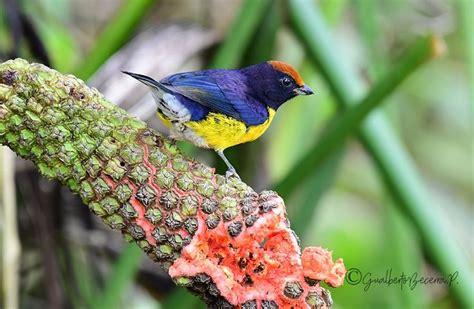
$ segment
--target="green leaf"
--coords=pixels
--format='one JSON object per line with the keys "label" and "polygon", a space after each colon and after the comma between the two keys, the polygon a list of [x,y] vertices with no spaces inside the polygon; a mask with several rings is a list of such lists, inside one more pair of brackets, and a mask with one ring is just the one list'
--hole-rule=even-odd
{"label": "green leaf", "polygon": [[281,23],[280,9],[277,1],[272,1],[266,9],[266,13],[262,18],[257,28],[254,32],[250,43],[248,46],[243,58],[242,66],[247,66],[266,61],[271,59],[274,53],[277,31]]}
{"label": "green leaf", "polygon": [[[340,147],[332,156],[324,160],[319,167],[299,189],[299,198],[290,200],[291,207],[287,210],[292,226],[294,230],[304,242],[314,211],[323,195],[333,184],[345,151],[345,147]],[[330,101],[330,98],[325,100],[324,92],[318,88],[318,105],[305,106],[303,113],[300,106],[297,117],[289,118],[289,113],[292,107],[286,107],[285,114],[285,129],[280,131],[278,137],[278,143],[284,145],[278,152],[277,158],[285,157],[292,164],[291,156],[296,153],[295,148],[300,150],[302,154],[308,150],[298,144],[293,146],[290,144],[295,143],[294,136],[303,135],[308,136],[312,136],[312,128],[315,123],[320,123],[322,119],[325,119],[323,109],[325,105],[332,107],[334,102],[328,102],[324,105],[324,101]],[[333,0],[322,2],[324,10],[324,15],[329,24],[335,24],[339,19],[347,4],[347,0]],[[301,72],[308,84],[321,84],[318,82],[307,78],[315,75],[313,67],[304,63],[301,67]],[[277,168],[282,168],[284,163],[280,161],[279,163],[272,166],[273,172]],[[285,139],[281,133],[289,134],[292,137]],[[314,107],[318,110],[313,111]]]}
{"label": "green leaf", "polygon": [[[461,30],[463,35],[465,39],[464,44],[465,51],[465,55],[468,61],[468,70],[470,77],[471,83],[474,83],[474,20],[473,16],[474,8],[474,1],[470,0],[457,0],[457,6],[459,10],[460,22],[462,27]],[[471,87],[471,97],[474,101],[474,91]]]}
{"label": "green leaf", "polygon": [[247,48],[257,27],[259,26],[260,22],[267,10],[271,1],[267,0],[261,0],[257,1],[251,0],[245,0],[239,14],[236,18],[227,34],[225,39],[214,58],[210,66],[214,68],[235,68],[240,63],[242,56]]}
{"label": "green leaf", "polygon": [[[393,276],[399,276],[403,273],[409,276],[414,273],[423,274],[423,256],[422,256],[420,240],[417,236],[417,232],[406,216],[391,201],[387,202],[388,207],[383,210],[383,220],[385,243],[391,245],[385,245],[385,248],[391,248],[383,252],[386,268],[393,271]],[[402,289],[390,289],[387,294],[391,297],[391,305],[395,308],[422,308],[427,306],[426,292],[427,286],[420,285],[415,289],[411,289],[407,286]]]}
{"label": "green leaf", "polygon": [[345,9],[348,2],[347,0],[323,0],[325,1],[321,1],[321,8],[323,15],[325,18],[328,24],[333,25],[337,23]]}
{"label": "green leaf", "polygon": [[98,295],[93,303],[93,308],[102,309],[109,309],[118,308],[123,296],[128,288],[134,280],[134,278],[138,270],[140,264],[142,253],[136,244],[132,243],[127,245],[120,254],[117,261],[111,270],[109,276],[104,284],[105,290],[99,295]]}
{"label": "green leaf", "polygon": [[366,59],[368,59],[367,67],[371,78],[378,78],[384,70],[383,65],[382,57],[378,43],[378,33],[380,28],[377,22],[377,6],[379,2],[371,0],[357,0],[355,4],[357,16],[357,22],[360,29],[362,39],[364,43]]}
{"label": "green leaf", "polygon": [[325,157],[331,154],[334,149],[344,142],[347,137],[357,131],[364,118],[384,100],[407,77],[426,61],[432,58],[433,52],[433,45],[437,38],[429,36],[421,39],[414,44],[388,74],[380,82],[376,84],[362,102],[344,110],[330,126],[325,131],[325,133],[309,152],[300,160],[286,177],[279,183],[275,186],[275,190],[285,197],[289,195],[308,175],[307,170],[317,170],[319,165]]}
{"label": "green leaf", "polygon": [[96,40],[95,46],[92,48],[79,66],[75,75],[79,78],[86,80],[91,77],[96,70],[114,53],[125,43],[146,14],[157,1],[151,0],[134,0],[132,1],[124,1],[121,7]]}
{"label": "green leaf", "polygon": [[69,30],[68,25],[72,17],[70,5],[70,1],[41,0],[43,1],[27,1],[22,3],[23,10],[33,21],[33,26],[37,29],[51,61],[51,65],[56,69],[63,72],[71,72],[79,60],[79,48],[78,43],[74,38]]}
{"label": "green leaf", "polygon": [[47,49],[51,59],[52,66],[59,71],[70,72],[73,65],[77,63],[78,57],[78,46],[68,31],[64,27],[64,26],[56,22],[52,21],[37,20],[36,22],[39,28]]}
{"label": "green leaf", "polygon": [[[64,285],[69,296],[68,296],[72,301],[74,306],[91,306],[97,287],[97,282],[93,275],[96,265],[93,264],[87,253],[83,248],[73,250],[69,251],[71,262],[74,282],[68,282]],[[62,275],[66,277],[62,280],[68,280],[68,276],[72,274],[66,274],[67,268],[65,268]],[[66,260],[64,256],[67,252],[63,252],[62,260]]]}
{"label": "green leaf", "polygon": [[316,206],[323,195],[331,186],[334,182],[337,174],[338,167],[339,167],[345,152],[345,147],[341,146],[333,152],[333,154],[322,162],[317,170],[311,174],[300,190],[301,193],[299,194],[301,201],[297,202],[292,202],[292,207],[288,210],[292,229],[303,239],[309,225],[313,218],[313,213]]}
{"label": "green leaf", "polygon": [[162,308],[165,309],[185,308],[192,309],[204,309],[205,307],[204,303],[195,295],[189,293],[189,291],[181,287],[177,287],[168,297],[167,295],[166,301],[162,304]]}
{"label": "green leaf", "polygon": [[[455,272],[460,273],[457,282],[450,287],[454,295],[462,307],[474,307],[471,290],[470,268],[459,247],[453,242],[440,214],[433,209],[427,194],[411,160],[383,115],[379,113],[373,113],[366,121],[361,130],[361,137],[366,147],[372,156],[387,187],[392,195],[408,216],[412,219],[422,238],[424,247],[429,257],[445,277]],[[332,41],[328,30],[323,22],[319,12],[311,1],[297,0],[290,0],[290,9],[295,29],[300,36],[313,60],[318,64],[340,105],[345,108],[354,103],[360,94],[357,79],[353,73],[336,52],[338,47]]]}

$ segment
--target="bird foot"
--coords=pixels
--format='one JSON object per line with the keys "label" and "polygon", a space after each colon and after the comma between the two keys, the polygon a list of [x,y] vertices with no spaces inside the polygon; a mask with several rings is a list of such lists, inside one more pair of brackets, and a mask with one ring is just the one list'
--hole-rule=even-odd
{"label": "bird foot", "polygon": [[225,176],[226,180],[228,180],[233,176],[237,178],[237,179],[241,181],[241,178],[240,177],[235,170],[236,169],[231,170],[230,168],[228,171],[227,169]]}

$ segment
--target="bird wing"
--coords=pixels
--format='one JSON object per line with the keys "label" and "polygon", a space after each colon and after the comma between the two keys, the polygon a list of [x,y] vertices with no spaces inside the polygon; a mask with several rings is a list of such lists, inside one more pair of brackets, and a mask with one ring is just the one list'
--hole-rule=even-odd
{"label": "bird wing", "polygon": [[[161,84],[170,90],[180,94],[208,108],[213,111],[227,115],[244,122],[249,125],[260,124],[264,122],[268,116],[268,112],[264,106],[255,102],[250,102],[249,96],[238,95],[243,92],[243,83],[238,81],[236,77],[225,76],[217,70],[208,71],[203,71],[180,73],[170,76],[160,81]],[[227,83],[235,85],[230,90],[228,84],[221,87],[215,78],[216,74],[223,77],[222,83]]]}

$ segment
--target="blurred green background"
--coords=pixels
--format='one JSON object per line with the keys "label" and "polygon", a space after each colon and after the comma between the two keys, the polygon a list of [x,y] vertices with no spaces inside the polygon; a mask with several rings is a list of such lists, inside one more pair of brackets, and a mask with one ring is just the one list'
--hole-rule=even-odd
{"label": "blurred green background", "polygon": [[[257,142],[235,147],[227,152],[243,179],[258,190],[275,189],[285,198],[290,219],[304,246],[323,246],[332,250],[335,258],[342,257],[348,269],[357,268],[365,279],[404,276],[455,278],[453,284],[414,284],[357,283],[358,272],[352,273],[353,282],[331,291],[337,308],[468,308],[473,306],[473,240],[474,163],[473,159],[474,1],[470,0],[354,0],[287,1],[251,0],[133,0],[46,0],[28,1],[4,0],[0,5],[0,61],[17,56],[46,64],[64,73],[71,73],[91,83],[114,101],[157,128],[163,129],[153,115],[145,89],[121,75],[120,70],[128,68],[159,78],[172,72],[209,67],[234,68],[273,59],[283,60],[295,66],[317,95],[296,99],[281,108],[268,132]],[[2,209],[1,216],[2,256],[7,256],[14,235],[19,235],[21,253],[16,260],[18,285],[4,269],[10,264],[2,262],[2,304],[9,297],[17,297],[21,308],[202,308],[204,304],[185,290],[179,289],[133,245],[125,246],[121,239],[90,215],[79,199],[57,184],[42,179],[31,165],[19,159],[11,160],[5,148],[2,153]],[[224,172],[226,168],[212,152],[181,143],[181,149]],[[8,202],[9,186],[16,181],[16,202]],[[17,220],[19,226],[12,225],[9,218]]]}

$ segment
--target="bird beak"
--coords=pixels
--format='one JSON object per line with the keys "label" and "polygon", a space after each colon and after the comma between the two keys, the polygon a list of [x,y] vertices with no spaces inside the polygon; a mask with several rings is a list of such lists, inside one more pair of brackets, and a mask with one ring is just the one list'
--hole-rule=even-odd
{"label": "bird beak", "polygon": [[314,93],[310,87],[309,88],[306,84],[300,87],[295,89],[294,91],[296,95],[310,95]]}

